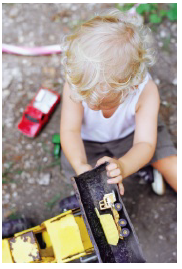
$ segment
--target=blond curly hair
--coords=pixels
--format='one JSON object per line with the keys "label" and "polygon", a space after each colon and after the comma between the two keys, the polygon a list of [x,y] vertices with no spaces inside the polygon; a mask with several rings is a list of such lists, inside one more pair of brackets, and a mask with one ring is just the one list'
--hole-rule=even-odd
{"label": "blond curly hair", "polygon": [[103,12],[84,23],[78,28],[74,34],[66,36],[62,44],[63,54],[62,62],[64,67],[66,79],[72,90],[74,100],[80,101],[84,100],[90,104],[98,106],[102,100],[101,96],[112,95],[117,95],[121,102],[131,93],[133,93],[144,78],[147,72],[149,67],[153,65],[155,61],[155,52],[153,39],[150,29],[142,24],[139,16],[126,13],[116,9],[112,9]]}

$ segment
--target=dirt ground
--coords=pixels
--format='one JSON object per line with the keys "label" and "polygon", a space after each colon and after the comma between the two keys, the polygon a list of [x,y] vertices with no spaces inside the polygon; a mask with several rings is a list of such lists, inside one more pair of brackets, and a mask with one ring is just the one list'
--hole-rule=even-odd
{"label": "dirt ground", "polygon": [[[11,212],[18,212],[23,216],[30,217],[35,225],[59,213],[58,200],[73,194],[73,188],[67,182],[61,170],[59,161],[55,161],[52,154],[53,148],[52,135],[59,132],[60,112],[60,106],[58,107],[50,121],[36,139],[30,139],[22,135],[16,128],[24,109],[34,96],[41,85],[52,88],[61,94],[64,81],[63,70],[60,61],[60,55],[30,57],[2,54],[2,89],[3,114],[2,119],[2,163],[3,179],[2,194],[3,220]],[[177,220],[176,211],[177,204],[176,195],[168,185],[165,195],[161,197],[157,196],[152,192],[151,187],[137,178],[130,178],[124,181],[126,191],[123,200],[136,230],[145,256],[148,262],[157,263],[176,263],[177,259],[176,238],[177,231],[176,224]],[[91,17],[94,13],[115,4],[3,4],[2,13],[3,34],[2,38],[4,43],[30,47],[46,45],[60,44],[64,35],[70,33],[78,23]],[[177,141],[177,93],[176,89],[177,81],[176,77],[177,61],[176,55],[177,45],[177,23],[164,20],[162,24],[152,27],[158,49],[158,60],[156,65],[151,71],[152,76],[159,88],[161,99],[161,106],[160,113],[168,128],[175,146]]]}

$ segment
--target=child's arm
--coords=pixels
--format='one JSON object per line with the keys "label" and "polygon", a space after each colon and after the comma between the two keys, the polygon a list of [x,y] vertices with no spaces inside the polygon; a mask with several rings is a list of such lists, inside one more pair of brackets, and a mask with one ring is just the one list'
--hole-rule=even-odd
{"label": "child's arm", "polygon": [[65,83],[63,91],[63,97],[61,113],[61,119],[60,132],[61,144],[63,152],[77,174],[79,174],[89,170],[93,167],[87,164],[87,159],[85,151],[83,142],[81,136],[81,126],[83,114],[83,108],[81,103],[76,103],[70,99],[71,91],[68,84],[68,83]]}
{"label": "child's arm", "polygon": [[160,100],[158,90],[154,82],[150,80],[145,87],[140,97],[136,107],[136,127],[134,136],[133,147],[122,157],[117,160],[107,157],[98,160],[97,165],[98,165],[108,160],[111,164],[107,166],[108,176],[113,178],[107,182],[111,184],[115,183],[119,183],[121,195],[125,192],[122,183],[122,179],[136,172],[150,161],[155,151],[156,144],[157,138],[157,125],[158,113],[160,104]]}

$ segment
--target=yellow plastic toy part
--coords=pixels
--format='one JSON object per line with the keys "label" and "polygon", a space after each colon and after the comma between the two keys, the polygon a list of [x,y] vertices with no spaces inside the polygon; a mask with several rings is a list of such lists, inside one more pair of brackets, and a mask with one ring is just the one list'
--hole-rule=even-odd
{"label": "yellow plastic toy part", "polygon": [[88,253],[90,252],[91,254],[94,249],[93,245],[92,244],[86,228],[84,221],[81,215],[79,215],[75,217],[76,223],[78,224],[81,236],[82,241],[84,246],[85,251]]}
{"label": "yellow plastic toy part", "polygon": [[99,219],[103,229],[105,235],[107,240],[108,244],[117,246],[119,239],[119,234],[115,223],[113,218],[111,214],[106,214],[100,215],[98,210],[99,209],[95,208],[96,213]]}
{"label": "yellow plastic toy part", "polygon": [[[42,224],[15,234],[14,237],[9,238],[2,240],[2,249],[3,263],[47,263],[66,263],[92,253],[94,249],[89,237],[86,227],[83,220],[82,216],[78,214],[79,210],[70,210],[43,222]],[[42,237],[47,247],[42,249],[39,243],[37,234],[42,234]]]}
{"label": "yellow plastic toy part", "polygon": [[46,244],[46,248],[52,247],[52,245],[49,234],[47,234],[49,233],[45,230],[42,231],[42,236],[43,240]]}
{"label": "yellow plastic toy part", "polygon": [[82,242],[80,233],[78,225],[75,220],[74,216],[72,214],[68,214],[58,220],[57,220],[50,222],[45,222],[46,227],[52,243],[53,249],[56,259],[58,263],[62,263],[64,259],[71,257],[77,254],[80,254],[84,252],[84,247]]}
{"label": "yellow plastic toy part", "polygon": [[39,246],[36,239],[34,234],[32,233],[34,232],[29,232],[25,233],[16,237],[9,239],[9,242],[12,256],[15,263],[26,263],[40,261],[41,259],[40,255]]}
{"label": "yellow plastic toy part", "polygon": [[8,239],[3,239],[2,242],[2,255],[3,253],[2,258],[2,263],[13,263],[13,261],[10,249],[10,245],[9,244]]}

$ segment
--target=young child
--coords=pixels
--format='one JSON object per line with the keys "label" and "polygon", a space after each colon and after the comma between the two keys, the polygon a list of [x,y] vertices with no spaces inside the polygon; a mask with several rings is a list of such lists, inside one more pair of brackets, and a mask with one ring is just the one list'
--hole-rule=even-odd
{"label": "young child", "polygon": [[[147,69],[154,64],[155,51],[152,44],[152,39],[150,30],[142,24],[138,17],[114,9],[105,12],[82,24],[74,34],[67,37],[64,44],[65,56],[62,61],[65,68],[66,82],[64,86],[61,116],[61,126],[60,131],[62,150],[61,163],[67,177],[78,175],[91,169],[96,165],[99,165],[107,161],[111,164],[107,165],[108,184],[118,184],[122,196],[124,192],[123,179],[136,172],[143,167],[150,164],[161,173],[170,186],[177,191],[177,162],[176,151],[164,124],[158,120],[160,101],[158,90]],[[159,176],[155,178],[153,186],[155,191],[159,194],[164,194],[164,187]]]}

